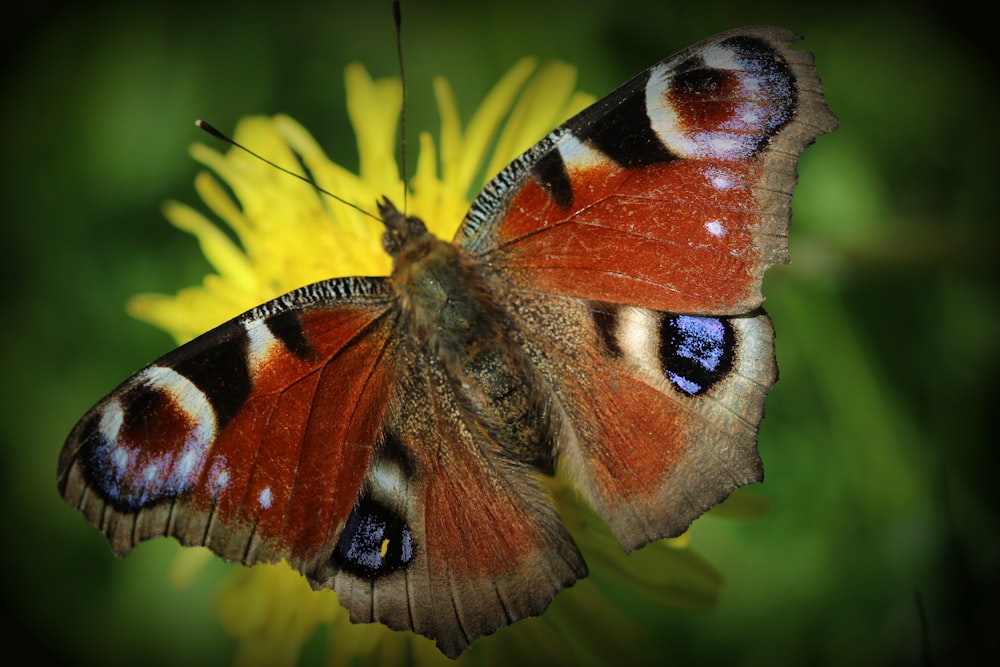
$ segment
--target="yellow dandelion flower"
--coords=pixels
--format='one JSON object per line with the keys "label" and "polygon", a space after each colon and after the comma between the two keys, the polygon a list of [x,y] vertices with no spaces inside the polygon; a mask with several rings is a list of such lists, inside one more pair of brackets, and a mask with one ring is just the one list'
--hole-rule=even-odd
{"label": "yellow dandelion flower", "polygon": [[[380,245],[382,226],[353,209],[321,195],[313,188],[236,149],[224,153],[196,144],[192,155],[215,173],[198,174],[195,185],[202,199],[230,233],[191,207],[173,201],[165,206],[166,217],[176,226],[196,236],[214,271],[200,284],[171,295],[139,295],[129,303],[130,313],[163,329],[182,342],[261,303],[300,286],[336,276],[388,274],[392,265]],[[629,600],[692,610],[711,609],[721,584],[721,575],[684,545],[684,538],[657,542],[626,558],[607,529],[565,486],[553,479],[551,487],[565,522],[588,561],[592,575],[557,597],[544,616],[525,620],[474,643],[456,663],[498,665],[526,659],[560,665],[582,660],[627,661],[640,608]],[[467,210],[472,194],[493,174],[563,120],[593,101],[575,90],[575,69],[557,62],[538,69],[534,60],[523,60],[500,80],[463,130],[452,92],[444,78],[433,83],[442,125],[437,143],[428,132],[419,135],[419,151],[407,198],[408,213],[422,218],[437,236],[450,239]],[[284,563],[236,570],[219,593],[217,611],[229,631],[240,640],[236,664],[294,665],[304,644],[320,625],[329,625],[328,663],[339,665],[360,659],[373,664],[452,664],[427,639],[374,624],[353,626],[332,591],[313,592],[303,578]],[[401,89],[397,79],[374,81],[359,64],[346,69],[348,110],[357,138],[360,166],[357,174],[331,162],[304,128],[287,116],[247,118],[239,123],[234,139],[293,171],[304,165],[320,187],[365,206],[385,194],[400,203],[404,186],[394,156]],[[190,549],[174,570],[176,581],[188,581],[207,551]]]}

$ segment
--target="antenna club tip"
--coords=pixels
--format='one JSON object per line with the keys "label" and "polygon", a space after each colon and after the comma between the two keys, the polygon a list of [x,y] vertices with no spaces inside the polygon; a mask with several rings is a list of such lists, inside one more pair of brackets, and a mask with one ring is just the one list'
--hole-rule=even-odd
{"label": "antenna club tip", "polygon": [[213,136],[228,143],[234,143],[229,138],[209,123],[200,119],[195,121],[195,126]]}

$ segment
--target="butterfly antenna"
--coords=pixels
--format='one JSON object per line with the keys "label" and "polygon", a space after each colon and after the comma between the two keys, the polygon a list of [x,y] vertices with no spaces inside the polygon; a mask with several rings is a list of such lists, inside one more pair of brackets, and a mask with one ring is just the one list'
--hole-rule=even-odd
{"label": "butterfly antenna", "polygon": [[406,81],[401,36],[401,10],[399,0],[393,0],[393,15],[396,33],[396,46],[401,86],[402,102],[400,114],[401,158],[401,168],[403,184],[403,213],[407,213],[408,181],[407,155],[406,110]]}
{"label": "butterfly antenna", "polygon": [[381,222],[381,218],[367,211],[361,207],[321,187],[312,179],[285,168],[249,149],[223,133],[207,122],[200,120],[196,120],[195,125],[214,137],[239,149],[286,174],[296,178],[311,185],[319,192],[358,211],[368,217]]}

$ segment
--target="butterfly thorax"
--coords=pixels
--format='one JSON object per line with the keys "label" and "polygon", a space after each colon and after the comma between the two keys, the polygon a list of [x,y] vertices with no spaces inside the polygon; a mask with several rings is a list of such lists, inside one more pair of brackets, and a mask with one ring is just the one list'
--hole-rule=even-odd
{"label": "butterfly thorax", "polygon": [[551,468],[551,429],[547,404],[539,390],[541,379],[512,335],[512,324],[490,289],[487,269],[464,249],[436,238],[419,219],[404,216],[387,202],[381,208],[387,229],[382,242],[394,263],[391,279],[400,312],[400,327],[418,350],[447,376],[463,412],[462,418],[479,432],[485,432],[515,459],[547,469]]}

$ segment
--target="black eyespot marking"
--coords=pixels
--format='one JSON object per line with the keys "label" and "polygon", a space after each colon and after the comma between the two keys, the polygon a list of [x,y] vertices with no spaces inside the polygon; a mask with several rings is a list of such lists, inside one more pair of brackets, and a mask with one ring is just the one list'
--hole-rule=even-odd
{"label": "black eyespot marking", "polygon": [[403,518],[383,504],[363,496],[351,513],[331,557],[336,566],[359,577],[373,579],[404,568],[412,562],[415,554],[415,547],[410,529]]}
{"label": "black eyespot marking", "polygon": [[538,182],[549,194],[560,209],[567,210],[573,205],[573,188],[563,160],[558,150],[553,150],[540,158],[532,168],[532,174]]}
{"label": "black eyespot marking", "polygon": [[205,394],[215,412],[217,423],[220,430],[232,419],[245,403],[252,389],[252,382],[247,364],[249,343],[246,331],[242,326],[223,325],[224,327],[205,334],[162,358],[159,364],[171,368],[189,380]]}
{"label": "black eyespot marking", "polygon": [[306,337],[299,314],[294,311],[286,311],[269,317],[265,321],[266,325],[270,331],[282,344],[286,349],[299,359],[308,360],[312,357],[314,349]]}
{"label": "black eyespot marking", "polygon": [[614,94],[598,102],[568,123],[577,138],[594,146],[618,164],[627,169],[635,169],[661,163],[669,162],[679,159],[663,143],[652,125],[646,107],[645,90],[651,73],[647,71],[629,82]]}
{"label": "black eyespot marking", "polygon": [[790,85],[793,81],[793,76],[781,53],[776,50],[766,42],[756,37],[743,35],[731,37],[723,41],[720,45],[733,50],[750,70],[760,71],[783,78]]}
{"label": "black eyespot marking", "polygon": [[622,351],[616,336],[616,331],[618,319],[618,310],[615,306],[608,304],[591,304],[591,315],[598,333],[607,353],[614,358],[622,357]]}
{"label": "black eyespot marking", "polygon": [[124,411],[121,432],[125,434],[133,434],[143,427],[144,422],[151,415],[157,414],[169,409],[170,399],[161,388],[147,384],[140,384],[131,388],[122,396],[121,401]]}
{"label": "black eyespot marking", "polygon": [[660,325],[660,359],[664,373],[673,386],[685,394],[693,396],[706,392],[715,384],[727,376],[732,368],[736,342],[734,330],[726,318],[701,317],[681,315],[666,315]]}
{"label": "black eyespot marking", "polygon": [[678,94],[686,96],[707,96],[718,90],[722,89],[727,83],[727,73],[714,69],[701,68],[699,69],[692,69],[676,74],[672,79],[671,84]]}
{"label": "black eyespot marking", "polygon": [[682,62],[673,69],[677,73],[682,73],[697,69],[701,69],[707,66],[704,59],[700,54],[689,58]]}

